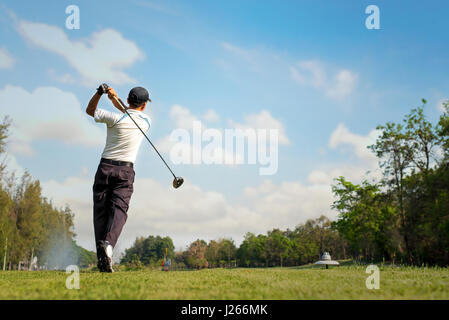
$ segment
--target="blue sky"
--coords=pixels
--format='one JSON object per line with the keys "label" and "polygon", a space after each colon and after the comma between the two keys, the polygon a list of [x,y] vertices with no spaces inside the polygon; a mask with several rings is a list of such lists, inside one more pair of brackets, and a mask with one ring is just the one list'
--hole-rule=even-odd
{"label": "blue sky", "polygon": [[[160,146],[172,130],[178,128],[175,104],[199,120],[210,109],[219,116],[219,121],[207,123],[207,127],[226,128],[236,123],[251,127],[254,117],[265,123],[280,123],[289,142],[279,146],[279,171],[273,176],[259,176],[257,166],[179,165],[174,170],[187,180],[183,190],[169,190],[170,175],[150,147],[142,144],[136,165],[137,186],[120,247],[126,248],[137,235],[169,234],[180,247],[199,237],[209,239],[230,235],[238,242],[246,231],[263,232],[274,227],[290,228],[322,213],[335,218],[329,207],[331,200],[329,185],[336,175],[343,174],[356,181],[367,170],[374,170],[376,162],[364,149],[375,137],[375,126],[390,121],[398,121],[424,97],[429,101],[425,112],[433,121],[440,115],[438,104],[448,97],[449,5],[444,1],[199,1],[151,1],[137,0],[125,2],[85,1],[1,1],[0,6],[0,79],[0,115],[10,114],[15,124],[10,151],[11,167],[19,170],[26,168],[43,183],[44,192],[57,204],[69,203],[77,214],[76,226],[80,243],[92,249],[90,189],[103,145],[104,128],[84,115],[84,109],[99,82],[108,82],[124,99],[132,86],[139,85],[149,88],[153,101],[148,111],[153,120],[150,136]],[[65,29],[65,7],[75,3],[80,9],[80,30]],[[367,30],[365,8],[372,3],[380,8],[380,30]],[[81,43],[86,46],[78,55],[66,49]],[[104,39],[104,48],[91,49],[94,41]],[[89,74],[88,62],[100,67]],[[114,55],[121,57],[124,65],[115,64]],[[100,106],[112,108],[104,97]],[[60,42],[59,34],[65,34],[67,42]]]}

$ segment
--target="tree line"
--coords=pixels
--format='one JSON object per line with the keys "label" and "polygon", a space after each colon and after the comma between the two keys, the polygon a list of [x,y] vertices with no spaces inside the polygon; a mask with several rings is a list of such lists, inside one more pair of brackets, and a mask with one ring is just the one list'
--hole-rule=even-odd
{"label": "tree line", "polygon": [[311,219],[303,224],[299,224],[294,230],[286,230],[274,229],[264,234],[256,235],[248,232],[238,248],[232,239],[225,238],[207,241],[198,239],[190,244],[185,250],[175,251],[172,239],[168,237],[153,236],[137,238],[133,246],[126,250],[121,260],[122,264],[137,267],[146,265],[159,267],[162,263],[166,247],[168,252],[167,256],[172,262],[172,266],[179,269],[187,268],[192,269],[223,267],[258,267],[291,266],[312,263],[318,260],[324,251],[330,251],[334,259],[347,259],[347,242],[339,236],[338,231],[332,228],[332,223],[325,215],[315,219]]}
{"label": "tree line", "polygon": [[70,207],[56,208],[47,198],[42,195],[42,190],[39,180],[33,179],[28,172],[18,178],[15,174],[7,171],[6,162],[6,145],[11,122],[6,116],[0,126],[0,156],[3,160],[0,166],[0,270],[31,269],[35,268],[58,269],[63,268],[70,264],[76,264],[83,267],[96,263],[96,254],[76,245],[73,220],[74,215]]}

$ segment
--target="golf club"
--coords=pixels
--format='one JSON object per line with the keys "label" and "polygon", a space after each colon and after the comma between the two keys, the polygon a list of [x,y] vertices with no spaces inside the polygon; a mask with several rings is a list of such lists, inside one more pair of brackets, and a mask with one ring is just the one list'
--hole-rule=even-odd
{"label": "golf club", "polygon": [[[127,110],[127,109],[125,105],[121,100],[121,99],[114,96],[114,98],[119,104],[126,114],[127,114],[137,127],[142,133],[146,139],[151,145],[156,152],[162,160],[173,176],[174,178],[173,182],[173,186],[174,188],[178,188],[182,185],[184,181],[182,177],[177,177],[173,172],[159,152],[154,145],[132,117],[131,116]],[[109,86],[105,84],[100,85],[102,92],[107,94]]]}

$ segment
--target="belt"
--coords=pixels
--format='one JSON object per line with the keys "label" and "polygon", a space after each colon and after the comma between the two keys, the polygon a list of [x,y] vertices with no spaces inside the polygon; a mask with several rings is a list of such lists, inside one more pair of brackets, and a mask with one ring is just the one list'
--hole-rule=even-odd
{"label": "belt", "polygon": [[122,161],[111,160],[109,159],[101,158],[101,162],[104,163],[120,166],[125,166],[133,168],[133,164],[132,162]]}

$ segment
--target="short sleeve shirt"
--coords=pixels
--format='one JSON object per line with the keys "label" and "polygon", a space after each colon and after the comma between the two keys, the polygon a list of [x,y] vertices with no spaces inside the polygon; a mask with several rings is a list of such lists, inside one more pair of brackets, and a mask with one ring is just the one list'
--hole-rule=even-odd
{"label": "short sleeve shirt", "polygon": [[141,111],[131,109],[127,109],[132,119],[125,113],[111,112],[103,109],[97,108],[94,115],[94,121],[101,123],[105,123],[107,127],[107,133],[106,144],[102,156],[103,158],[120,161],[125,161],[134,163],[137,156],[138,150],[142,141],[143,136],[139,129],[133,121],[133,119],[144,132],[148,131],[151,125],[151,121],[150,117]]}

